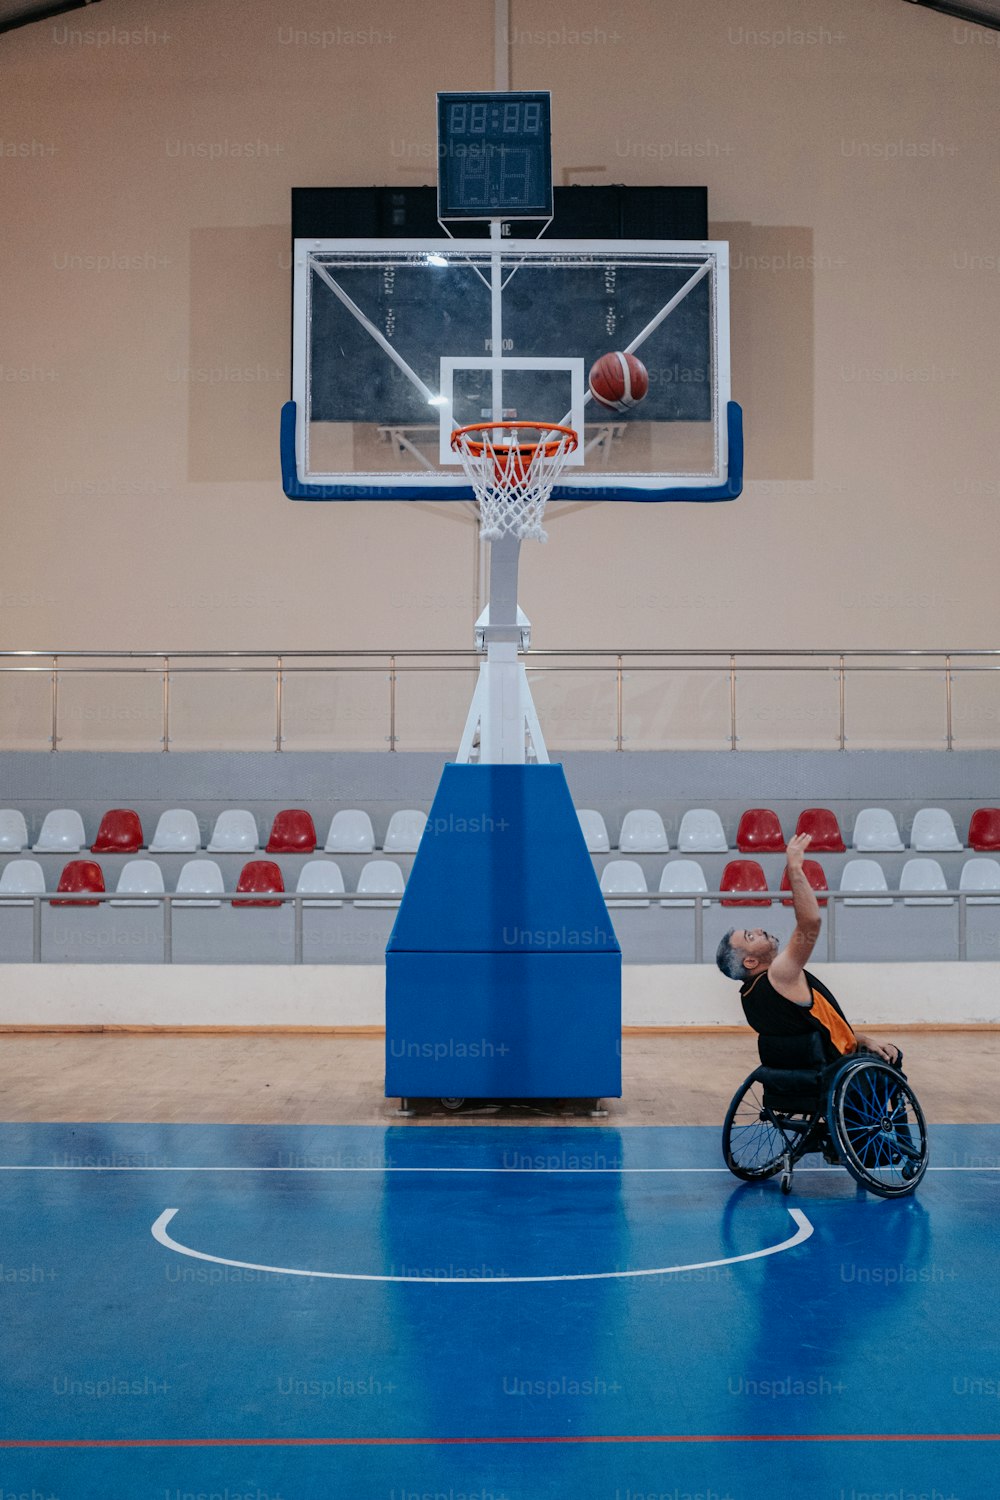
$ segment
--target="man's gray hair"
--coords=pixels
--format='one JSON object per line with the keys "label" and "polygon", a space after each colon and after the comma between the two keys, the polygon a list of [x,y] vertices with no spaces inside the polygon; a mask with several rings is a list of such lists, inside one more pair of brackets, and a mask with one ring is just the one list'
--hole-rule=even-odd
{"label": "man's gray hair", "polygon": [[744,954],[733,946],[731,939],[735,928],[731,928],[724,935],[720,941],[717,949],[716,958],[717,965],[723,974],[732,979],[742,983],[747,977],[747,972],[744,967]]}

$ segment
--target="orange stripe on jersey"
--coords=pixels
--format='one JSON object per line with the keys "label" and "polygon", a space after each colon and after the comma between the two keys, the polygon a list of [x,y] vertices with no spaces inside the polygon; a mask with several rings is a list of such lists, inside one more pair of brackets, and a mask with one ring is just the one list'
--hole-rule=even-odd
{"label": "orange stripe on jersey", "polygon": [[812,1014],[828,1032],[835,1048],[843,1055],[854,1052],[857,1048],[857,1042],[851,1027],[818,990],[812,987]]}

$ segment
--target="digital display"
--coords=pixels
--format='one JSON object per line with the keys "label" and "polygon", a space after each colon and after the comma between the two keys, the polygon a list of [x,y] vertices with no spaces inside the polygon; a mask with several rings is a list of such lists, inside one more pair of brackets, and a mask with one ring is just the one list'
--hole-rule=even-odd
{"label": "digital display", "polygon": [[552,213],[551,118],[549,92],[524,93],[438,93],[438,212],[441,219],[548,218]]}

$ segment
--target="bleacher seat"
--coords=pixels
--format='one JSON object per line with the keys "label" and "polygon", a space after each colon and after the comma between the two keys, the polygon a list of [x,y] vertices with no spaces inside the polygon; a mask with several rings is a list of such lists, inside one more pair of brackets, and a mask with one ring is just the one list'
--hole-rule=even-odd
{"label": "bleacher seat", "polygon": [[600,878],[600,886],[608,907],[649,907],[649,899],[629,900],[609,899],[613,896],[629,893],[639,893],[643,898],[647,897],[646,879],[640,864],[633,860],[614,860],[605,865]]}
{"label": "bleacher seat", "polygon": [[592,853],[607,852],[610,848],[610,843],[604,819],[599,811],[592,809],[578,809],[577,814],[586,844],[587,850]]}
{"label": "bleacher seat", "polygon": [[661,815],[653,809],[636,809],[628,812],[623,820],[619,838],[619,848],[624,853],[660,853],[669,851],[669,843]]}
{"label": "bleacher seat", "polygon": [[200,830],[196,816],[192,811],[185,809],[172,809],[165,812],[159,817],[153,839],[149,846],[149,851],[155,853],[177,852],[182,853],[194,852],[200,848]]}
{"label": "bleacher seat", "polygon": [[[730,861],[725,867],[720,884],[720,891],[743,893],[767,891],[767,880],[762,867],[756,860],[748,859]],[[761,906],[771,906],[771,897],[755,898],[746,893],[734,897],[723,899],[721,904],[726,907],[752,905]]]}
{"label": "bleacher seat", "polygon": [[[300,871],[296,887],[296,893],[336,894],[343,893],[345,888],[342,873],[338,864],[334,860],[316,859],[307,862]],[[340,907],[344,904],[340,900],[324,899],[322,900],[307,900],[302,903],[304,907]]]}
{"label": "bleacher seat", "polygon": [[[692,893],[707,892],[708,886],[704,872],[699,862],[691,859],[674,859],[666,863],[660,878],[659,893]],[[681,907],[694,907],[696,903],[693,899],[673,899],[661,901],[662,906]]]}
{"label": "bleacher seat", "polygon": [[[940,864],[937,860],[928,858],[916,858],[907,860],[901,873],[899,887],[900,891],[943,891],[948,889],[947,882]],[[906,896],[904,905],[953,905],[953,897]]]}
{"label": "bleacher seat", "polygon": [[[813,891],[819,893],[828,891],[829,887],[822,867],[816,860],[804,859],[802,868],[808,882]],[[783,872],[779,888],[783,891],[790,891],[791,887],[787,866]],[[782,900],[782,906],[793,906],[793,901],[790,895]],[[819,906],[825,906],[829,903],[821,896],[819,900]]]}
{"label": "bleacher seat", "polygon": [[317,839],[313,818],[308,811],[301,809],[284,809],[275,816],[265,851],[270,853],[311,854],[315,851]]}
{"label": "bleacher seat", "polygon": [[[281,868],[276,862],[268,860],[254,860],[246,863],[240,873],[236,887],[238,893],[284,893],[285,888]],[[279,907],[284,903],[260,899],[240,900],[233,898],[232,906],[256,906]]]}
{"label": "bleacher seat", "polygon": [[385,895],[395,899],[364,901],[355,904],[366,907],[394,907],[399,905],[404,888],[404,877],[400,867],[395,861],[378,859],[366,862],[359,876],[357,889],[358,893]]}
{"label": "bleacher seat", "polygon": [[19,853],[28,846],[28,834],[25,818],[18,809],[1,809],[0,814],[0,853]]}
{"label": "bleacher seat", "polygon": [[[884,892],[888,890],[885,874],[879,862],[869,859],[855,859],[847,862],[841,872],[840,891],[867,893]],[[848,898],[843,904],[847,906],[892,906],[893,902],[888,897],[882,898],[870,894]]]}
{"label": "bleacher seat", "polygon": [[207,847],[208,852],[252,853],[259,849],[257,824],[252,813],[244,809],[228,809],[218,815],[213,832]]}
{"label": "bleacher seat", "polygon": [[977,851],[987,851],[1000,850],[1000,808],[984,807],[975,810],[970,821],[968,836],[969,847]]}
{"label": "bleacher seat", "polygon": [[962,849],[952,817],[944,808],[922,808],[915,814],[911,832],[910,846],[913,850],[932,852],[954,852]]}
{"label": "bleacher seat", "polygon": [[868,808],[860,811],[855,822],[852,840],[853,848],[860,851],[875,852],[895,852],[902,851],[904,846],[900,838],[895,818],[889,810],[884,808]]}
{"label": "bleacher seat", "polygon": [[988,892],[993,894],[985,894],[969,895],[967,905],[1000,904],[1000,860],[984,857],[968,859],[964,864],[961,873],[959,889],[963,891]]}
{"label": "bleacher seat", "polygon": [[104,814],[95,841],[91,847],[92,853],[135,853],[143,846],[143,829],[138,815],[133,809],[111,809]]}
{"label": "bleacher seat", "polygon": [[811,841],[809,847],[812,852],[845,852],[845,845],[836,815],[831,810],[824,808],[809,808],[800,813],[795,830],[796,835],[809,834]]}
{"label": "bleacher seat", "polygon": [[384,847],[385,852],[406,853],[415,853],[427,823],[427,815],[420,810],[406,809],[392,813],[385,838]]}
{"label": "bleacher seat", "polygon": [[783,853],[786,846],[779,819],[770,808],[754,808],[747,810],[742,814],[738,828],[736,840],[736,847],[738,851],[751,854],[768,853]]}
{"label": "bleacher seat", "polygon": [[[224,880],[220,867],[216,861],[202,858],[186,861],[180,872],[176,886],[177,893],[197,893],[203,896],[215,896],[225,890]],[[217,899],[175,900],[172,904],[173,908],[182,907],[219,907],[222,903]]]}
{"label": "bleacher seat", "polygon": [[20,901],[7,899],[8,893],[26,896],[45,893],[44,873],[39,862],[29,859],[15,859],[8,862],[0,875],[0,897],[4,906],[15,905],[31,905],[31,901]]}
{"label": "bleacher seat", "polygon": [[713,809],[691,809],[683,814],[678,835],[677,850],[682,853],[727,852],[728,846],[720,817]]}
{"label": "bleacher seat", "polygon": [[35,852],[78,852],[85,846],[86,838],[82,817],[78,811],[71,809],[57,809],[46,814],[38,840],[33,847]]}
{"label": "bleacher seat", "polygon": [[[69,894],[80,892],[104,893],[105,885],[102,868],[98,862],[85,860],[74,860],[67,863],[61,874],[57,887],[58,893]],[[62,902],[52,899],[51,905],[98,906],[102,903],[88,901],[82,902]]]}
{"label": "bleacher seat", "polygon": [[371,853],[375,846],[374,833],[369,815],[364,810],[348,809],[337,812],[332,819],[325,844],[325,852],[354,853]]}
{"label": "bleacher seat", "polygon": [[116,887],[116,898],[109,903],[113,906],[157,906],[161,904],[155,901],[132,899],[117,899],[118,893],[130,893],[153,894],[162,893],[165,888],[161,869],[156,861],[145,859],[135,859],[127,862],[122,868]]}

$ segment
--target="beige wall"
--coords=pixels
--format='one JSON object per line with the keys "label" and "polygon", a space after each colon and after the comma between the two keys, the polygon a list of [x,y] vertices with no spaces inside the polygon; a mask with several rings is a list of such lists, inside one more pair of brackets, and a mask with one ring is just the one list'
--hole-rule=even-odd
{"label": "beige wall", "polygon": [[[278,410],[288,388],[290,186],[429,181],[436,89],[491,87],[493,0],[378,0],[366,9],[314,0],[106,0],[99,6],[0,37],[0,272],[3,289],[3,543],[0,555],[0,646],[180,648],[470,645],[475,541],[472,523],[439,506],[293,505],[276,479]],[[896,0],[512,0],[511,85],[554,90],[556,182],[708,183],[713,235],[733,243],[734,395],[745,404],[749,484],[735,506],[592,506],[555,519],[548,548],[525,548],[522,594],[540,646],[985,646],[997,643],[997,329],[1000,324],[1000,200],[997,151],[998,38]],[[288,40],[294,30],[329,33],[326,46]]]}

